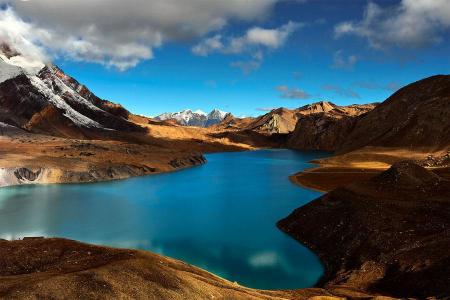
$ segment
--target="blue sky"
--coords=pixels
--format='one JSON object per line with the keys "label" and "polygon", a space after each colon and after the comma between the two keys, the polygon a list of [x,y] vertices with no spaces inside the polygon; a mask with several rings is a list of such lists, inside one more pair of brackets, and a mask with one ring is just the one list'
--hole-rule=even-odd
{"label": "blue sky", "polygon": [[[401,86],[431,75],[450,73],[450,45],[449,38],[450,16],[450,3],[445,0],[356,1],[314,0],[267,0],[259,15],[242,16],[231,13],[225,16],[226,23],[213,27],[205,32],[197,32],[187,37],[165,37],[163,32],[161,40],[152,39],[150,48],[152,58],[146,58],[145,50],[137,60],[123,68],[112,64],[107,60],[114,60],[116,54],[106,53],[101,58],[70,54],[68,49],[50,49],[56,63],[67,73],[86,85],[100,97],[120,103],[133,112],[151,116],[170,111],[178,111],[186,108],[208,110],[216,108],[231,112],[238,116],[263,114],[265,109],[280,107],[294,108],[320,100],[328,100],[341,105],[382,101]],[[24,20],[41,24],[50,19],[47,15],[34,18],[40,11],[10,3],[16,14]],[[195,52],[195,47],[204,44],[206,39],[215,39],[221,42],[214,47]],[[263,30],[276,30],[276,40],[269,39]],[[232,45],[232,41],[241,43],[237,49]],[[45,50],[52,48],[41,41]],[[120,57],[128,62],[134,58]],[[255,40],[249,32],[254,28],[254,34]],[[83,34],[77,33],[80,39],[84,38]]]}

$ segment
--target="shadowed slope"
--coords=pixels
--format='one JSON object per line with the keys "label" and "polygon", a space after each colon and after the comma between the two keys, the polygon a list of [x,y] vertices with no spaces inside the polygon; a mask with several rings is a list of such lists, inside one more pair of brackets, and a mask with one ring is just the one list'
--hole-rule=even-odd
{"label": "shadowed slope", "polygon": [[338,188],[318,199],[296,210],[289,216],[277,223],[281,229],[309,246],[319,254],[326,266],[327,271],[322,282],[329,286],[349,286],[368,291],[403,297],[420,297],[450,295],[450,289],[450,212],[450,182],[423,168],[410,161],[395,163],[390,169],[367,181],[355,183],[342,188]]}

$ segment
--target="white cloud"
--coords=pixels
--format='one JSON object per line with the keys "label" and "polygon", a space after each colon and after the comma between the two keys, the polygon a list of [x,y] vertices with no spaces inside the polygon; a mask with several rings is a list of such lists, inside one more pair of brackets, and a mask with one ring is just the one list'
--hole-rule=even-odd
{"label": "white cloud", "polygon": [[34,45],[33,42],[41,36],[45,37],[47,32],[39,30],[17,18],[14,12],[10,8],[5,10],[0,10],[0,42],[6,43],[14,46],[14,50],[20,52],[25,57],[31,60],[40,61],[47,61],[49,60],[44,51],[39,47]]}
{"label": "white cloud", "polygon": [[233,54],[251,53],[250,59],[234,61],[230,64],[232,67],[240,69],[244,74],[248,74],[260,68],[263,62],[265,51],[272,50],[282,47],[285,43],[290,35],[303,25],[291,21],[286,24],[274,29],[267,29],[259,27],[250,28],[244,35],[237,37],[224,37],[219,34],[206,38],[196,45],[191,49],[194,54],[201,56],[207,56],[213,53],[219,53],[228,55]]}
{"label": "white cloud", "polygon": [[274,29],[269,29],[258,27],[249,28],[243,36],[237,37],[230,37],[226,38],[221,35],[216,35],[203,40],[192,48],[192,52],[197,55],[204,56],[218,52],[224,54],[236,54],[251,50],[257,47],[262,47],[270,49],[277,49],[284,45],[290,35],[303,25],[302,24],[290,21],[286,24]]}
{"label": "white cloud", "polygon": [[192,50],[193,53],[200,56],[206,56],[211,52],[217,51],[221,51],[225,48],[221,40],[222,36],[218,34],[217,35],[205,39],[198,44],[193,47]]}
{"label": "white cloud", "polygon": [[277,29],[267,29],[255,27],[247,31],[246,36],[246,40],[249,44],[260,45],[275,49],[278,48],[284,44],[289,36],[300,27],[300,24],[291,21]]}
{"label": "white cloud", "polygon": [[253,21],[266,17],[278,0],[232,0],[222,1],[200,0],[131,0],[127,1],[117,0],[89,0],[67,1],[42,0],[37,1],[0,0],[0,4],[7,4],[12,8],[2,11],[0,17],[3,25],[0,29],[2,34],[1,38],[5,38],[5,32],[11,31],[8,38],[17,33],[13,38],[22,46],[29,44],[33,51],[66,57],[70,59],[94,62],[122,69],[133,67],[142,60],[153,58],[153,50],[167,41],[185,41],[200,37],[223,28],[231,20]]}
{"label": "white cloud", "polygon": [[282,98],[291,99],[307,99],[311,98],[311,95],[303,90],[298,88],[291,88],[287,86],[283,85],[281,85],[276,87],[276,91],[277,89],[280,93],[280,97]]}
{"label": "white cloud", "polygon": [[355,35],[367,39],[371,47],[381,49],[391,46],[404,47],[419,47],[438,42],[442,39],[442,35],[444,31],[448,31],[450,27],[450,1],[446,0],[403,0],[397,5],[384,8],[371,1],[367,6],[362,20],[358,22],[346,22],[338,24],[335,28],[335,36],[338,38],[345,35]]}

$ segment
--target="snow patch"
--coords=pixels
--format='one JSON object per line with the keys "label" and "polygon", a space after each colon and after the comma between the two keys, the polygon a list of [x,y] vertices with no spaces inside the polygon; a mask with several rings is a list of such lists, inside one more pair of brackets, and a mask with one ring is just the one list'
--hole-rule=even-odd
{"label": "snow patch", "polygon": [[164,113],[154,118],[161,121],[173,119],[177,121],[178,124],[188,126],[194,126],[207,127],[221,122],[225,118],[228,113],[217,109],[215,109],[208,114],[200,110],[193,111],[189,109],[187,109],[180,112],[172,113]]}
{"label": "snow patch", "polygon": [[75,110],[62,99],[59,95],[55,94],[53,90],[49,88],[45,82],[36,76],[28,76],[31,82],[48,100],[48,101],[54,105],[65,112],[62,114],[68,118],[76,124],[83,127],[92,128],[103,128],[103,126],[97,122],[83,115]]}
{"label": "snow patch", "polygon": [[6,63],[4,59],[3,55],[0,55],[0,83],[12,78],[16,77],[22,74],[23,74],[23,70],[20,68],[16,66]]}
{"label": "snow patch", "polygon": [[12,78],[16,77],[22,74],[35,75],[45,66],[42,62],[30,60],[20,55],[9,58],[2,53],[0,53],[0,83]]}

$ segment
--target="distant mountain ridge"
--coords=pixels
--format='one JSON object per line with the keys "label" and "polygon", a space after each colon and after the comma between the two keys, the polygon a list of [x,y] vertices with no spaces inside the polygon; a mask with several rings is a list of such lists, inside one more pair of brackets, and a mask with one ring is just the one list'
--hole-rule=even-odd
{"label": "distant mountain ridge", "polygon": [[306,149],[334,151],[341,153],[348,152],[369,146],[376,147],[393,147],[415,149],[430,149],[434,151],[450,148],[450,75],[435,75],[410,84],[400,89],[380,104],[352,105],[344,107],[338,107],[325,112],[312,114],[299,118],[294,130],[290,135],[287,145],[290,148],[305,150]]}
{"label": "distant mountain ridge", "polygon": [[218,109],[214,109],[208,114],[200,110],[194,111],[187,109],[182,111],[173,113],[165,113],[153,118],[158,121],[174,120],[180,125],[187,126],[208,127],[213,125],[218,124],[224,120],[228,116],[232,114],[222,111]]}

